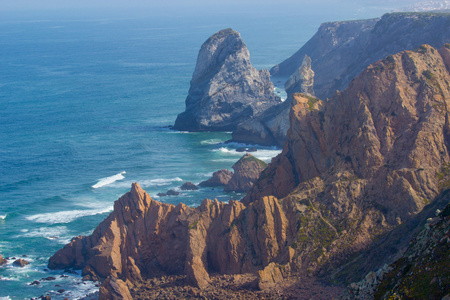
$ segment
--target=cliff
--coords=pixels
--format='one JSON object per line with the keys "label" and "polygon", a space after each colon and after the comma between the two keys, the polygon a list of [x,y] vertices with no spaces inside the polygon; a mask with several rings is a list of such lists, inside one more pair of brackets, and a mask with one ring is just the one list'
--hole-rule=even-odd
{"label": "cliff", "polygon": [[[218,280],[210,274],[226,274],[235,276],[221,286],[229,286],[239,280],[238,273],[256,277],[254,283],[246,285],[246,289],[280,287],[285,282],[301,282],[310,276],[325,276],[329,279],[340,281],[358,281],[365,275],[368,268],[377,268],[384,262],[376,255],[368,255],[359,269],[352,269],[355,256],[365,253],[392,230],[407,225],[423,211],[427,204],[442,203],[435,199],[442,189],[450,187],[449,157],[450,127],[448,119],[450,95],[450,44],[438,50],[426,44],[413,51],[404,51],[386,58],[370,66],[354,79],[346,90],[325,101],[307,95],[293,94],[290,115],[290,127],[284,149],[264,171],[243,200],[224,203],[205,199],[198,208],[190,208],[180,203],[176,206],[156,202],[136,184],[114,204],[114,210],[95,230],[91,236],[75,238],[49,260],[49,268],[78,268],[86,278],[104,278],[112,276],[120,280],[107,280],[102,293],[107,296],[125,286],[139,288],[146,279],[164,274],[184,276],[182,282],[206,290]],[[386,239],[382,249],[390,249],[400,239]],[[402,250],[397,248],[390,254],[392,258]]]}
{"label": "cliff", "polygon": [[224,29],[211,36],[202,46],[199,52],[195,69],[191,80],[189,93],[186,99],[186,111],[178,115],[173,129],[192,131],[233,131],[239,123],[260,113],[281,101],[274,93],[274,87],[270,79],[270,73],[266,70],[257,71],[251,64],[249,52],[239,33],[230,29]]}
{"label": "cliff", "polygon": [[314,72],[311,68],[311,59],[305,55],[302,64],[295,73],[291,75],[285,86],[286,91],[288,96],[286,101],[270,108],[256,117],[242,122],[232,133],[232,141],[237,142],[250,143],[271,146],[283,147],[287,138],[287,131],[289,128],[289,112],[291,108],[292,96],[295,93],[303,93],[311,96],[314,95]]}
{"label": "cliff", "polygon": [[[301,204],[303,208],[296,246],[302,245],[300,256],[312,258],[317,264],[309,267],[325,274],[336,271],[331,271],[354,254],[365,250],[384,234],[413,217],[438,195],[442,184],[436,176],[449,161],[448,147],[449,139],[448,107],[450,96],[449,76],[450,50],[448,44],[439,51],[425,44],[415,51],[404,51],[373,64],[352,81],[348,89],[326,101],[297,94],[293,98],[293,105],[290,116],[291,126],[288,132],[288,140],[281,154],[275,158],[243,200],[245,204],[266,195],[272,195]],[[364,273],[363,262],[358,272],[353,269],[348,280],[353,280]]]}
{"label": "cliff", "polygon": [[312,68],[315,73],[314,91],[317,97],[324,99],[331,97],[335,91],[345,89],[353,78],[366,68],[370,64],[389,55],[405,50],[413,50],[423,44],[429,44],[437,49],[450,42],[450,14],[434,13],[393,13],[384,15],[381,19],[376,19],[325,23],[321,25],[317,32],[305,45],[289,58],[271,69],[271,75],[276,77],[287,78],[299,68],[305,55],[312,58]]}

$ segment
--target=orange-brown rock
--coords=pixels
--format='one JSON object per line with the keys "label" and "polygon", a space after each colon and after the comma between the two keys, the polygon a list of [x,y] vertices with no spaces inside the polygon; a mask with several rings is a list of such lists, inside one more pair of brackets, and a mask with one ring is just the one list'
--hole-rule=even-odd
{"label": "orange-brown rock", "polygon": [[109,276],[103,283],[99,290],[99,300],[131,300],[133,299],[127,286],[124,281],[113,276]]}
{"label": "orange-brown rock", "polygon": [[427,44],[414,51],[406,51],[388,57],[370,66],[352,81],[348,89],[337,93],[329,100],[325,101],[298,94],[294,95],[287,141],[282,153],[274,159],[244,199],[246,205],[264,196],[272,195],[294,203],[300,212],[297,240],[289,246],[295,249],[294,265],[315,270],[319,266],[331,261],[335,264],[353,253],[367,248],[377,237],[416,214],[439,193],[440,183],[436,175],[449,161],[450,126],[448,113],[450,101],[449,45],[438,51]]}
{"label": "orange-brown rock", "polygon": [[21,267],[23,268],[25,266],[30,264],[31,263],[26,260],[22,259],[18,259],[14,261],[13,264],[13,265],[17,267]]}
{"label": "orange-brown rock", "polygon": [[272,262],[262,270],[257,271],[257,284],[259,289],[262,290],[272,287],[277,283],[282,281],[283,277],[279,267],[274,263]]}
{"label": "orange-brown rock", "polygon": [[238,160],[232,167],[234,172],[232,177],[225,186],[224,191],[229,192],[233,191],[238,192],[245,192],[249,190],[252,186],[254,182],[258,179],[262,171],[267,167],[267,163],[258,159],[252,155],[247,153]]}
{"label": "orange-brown rock", "polygon": [[241,202],[230,200],[228,204],[214,200],[204,200],[198,208],[194,209],[181,204],[175,206],[158,202],[153,199],[134,182],[130,191],[115,202],[114,210],[95,230],[91,236],[80,236],[75,238],[67,245],[50,258],[49,267],[53,269],[75,268],[82,269],[82,274],[95,278],[105,278],[109,276],[123,280],[130,288],[145,277],[163,274],[186,274],[188,283],[201,288],[206,288],[210,281],[208,272],[217,272],[223,274],[231,274],[253,272],[263,267],[273,260],[281,262],[289,258],[283,247],[288,239],[292,240],[295,233],[296,220],[290,223],[286,218],[283,206],[275,197],[267,197],[253,203],[247,209]]}
{"label": "orange-brown rock", "polygon": [[0,266],[7,263],[7,259],[3,259],[3,258],[0,254]]}

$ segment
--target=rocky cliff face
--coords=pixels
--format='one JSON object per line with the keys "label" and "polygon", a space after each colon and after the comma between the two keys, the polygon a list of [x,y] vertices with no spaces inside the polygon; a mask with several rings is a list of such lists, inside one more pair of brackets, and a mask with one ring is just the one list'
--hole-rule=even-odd
{"label": "rocky cliff face", "polygon": [[72,241],[50,258],[49,267],[53,269],[73,268],[82,270],[83,277],[94,279],[111,276],[121,280],[116,282],[107,281],[102,292],[106,295],[123,288],[122,280],[129,288],[133,286],[144,278],[162,274],[186,274],[188,283],[201,288],[207,287],[210,281],[209,272],[217,272],[221,274],[231,274],[251,272],[263,267],[271,261],[289,261],[289,255],[283,247],[288,239],[292,239],[293,229],[296,225],[288,220],[285,211],[293,211],[288,206],[284,207],[274,197],[266,197],[245,207],[240,201],[231,201],[227,204],[216,201],[204,200],[199,208],[194,209],[181,204],[174,206],[155,201],[136,183],[129,192],[115,202],[114,210],[95,230],[92,235],[75,237]]}
{"label": "rocky cliff face", "polygon": [[377,237],[414,216],[439,193],[440,187],[436,174],[449,161],[448,142],[448,106],[450,97],[448,45],[439,51],[429,46],[422,46],[415,51],[407,51],[391,56],[370,66],[350,84],[349,88],[328,101],[294,94],[288,140],[281,154],[273,160],[244,199],[246,204],[265,195],[272,195],[297,203],[302,211],[297,240],[293,246],[296,250],[300,248],[298,265],[308,259],[316,261],[308,268],[313,269],[327,261],[335,264],[346,260],[349,254],[366,249]]}
{"label": "rocky cliff face", "polygon": [[267,70],[259,71],[252,67],[248,49],[238,33],[230,29],[220,31],[209,38],[202,46],[199,52],[196,67],[191,82],[189,93],[186,99],[186,110],[177,117],[174,128],[178,130],[199,131],[233,131],[239,123],[260,113],[281,101],[274,93],[274,87],[270,80],[270,76]]}
{"label": "rocky cliff face", "polygon": [[389,55],[405,50],[412,50],[423,44],[429,44],[438,49],[450,41],[450,33],[448,29],[450,25],[450,14],[418,13],[394,13],[385,15],[379,19],[323,23],[318,31],[300,50],[280,64],[271,69],[272,76],[287,78],[299,68],[305,55],[312,58],[312,68],[315,73],[315,79],[314,88],[316,96],[322,99],[329,97],[337,90],[342,90],[346,88],[352,79],[370,64]]}
{"label": "rocky cliff face", "polygon": [[287,131],[289,128],[289,112],[291,108],[292,96],[295,93],[303,93],[313,97],[314,93],[314,72],[311,68],[311,60],[306,54],[302,63],[298,69],[289,79],[285,84],[285,88],[288,96],[286,101],[270,108],[256,117],[243,122],[232,132],[232,141],[238,142],[259,144],[262,145],[283,147],[287,138]]}
{"label": "rocky cliff face", "polygon": [[[326,101],[294,93],[287,141],[282,153],[266,168],[242,202],[232,200],[228,204],[205,199],[198,208],[191,208],[181,204],[174,206],[153,201],[137,184],[133,184],[131,191],[116,201],[113,213],[98,226],[91,236],[75,238],[49,260],[49,268],[81,268],[83,275],[93,278],[113,276],[131,287],[147,277],[163,274],[185,274],[187,283],[205,289],[213,282],[210,274],[257,273],[257,287],[264,288],[278,284],[293,274],[298,276],[327,275],[339,279],[349,272],[360,275],[376,256],[370,256],[360,269],[352,270],[349,259],[373,246],[375,242],[400,224],[407,226],[429,202],[436,203],[434,199],[443,188],[450,186],[450,160],[448,147],[450,140],[449,110],[450,92],[450,44],[439,50],[425,44],[414,51],[404,51],[373,64],[352,81],[348,89]],[[393,242],[388,242],[383,249],[388,249]]]}
{"label": "rocky cliff face", "polygon": [[394,297],[408,299],[425,299],[427,298],[440,299],[445,296],[450,297],[450,219],[450,205],[447,205],[443,211],[439,213],[434,217],[428,219],[423,229],[412,239],[410,244],[403,256],[390,266],[389,271],[385,273],[374,294],[374,299],[384,299]]}

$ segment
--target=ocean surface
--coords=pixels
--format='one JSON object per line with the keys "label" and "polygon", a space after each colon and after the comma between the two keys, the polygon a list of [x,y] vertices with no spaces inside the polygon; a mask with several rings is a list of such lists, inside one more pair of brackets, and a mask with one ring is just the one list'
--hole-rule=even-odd
{"label": "ocean surface", "polygon": [[[393,7],[373,7],[337,6],[326,13],[311,3],[306,9],[294,11],[281,8],[248,8],[244,10],[212,11],[193,10],[190,14],[167,12],[162,14],[149,12],[131,13],[93,11],[0,13],[0,255],[10,258],[9,263],[0,267],[0,299],[24,299],[48,293],[53,299],[80,298],[99,289],[91,282],[82,282],[80,274],[46,270],[48,258],[76,235],[88,235],[112,210],[114,201],[129,190],[132,182],[138,182],[156,200],[176,204],[180,202],[196,207],[204,198],[216,198],[223,201],[242,198],[241,194],[225,193],[220,189],[203,188],[197,191],[181,192],[180,196],[156,197],[157,193],[178,188],[186,180],[197,184],[210,177],[214,171],[232,166],[243,154],[234,150],[242,145],[223,143],[231,137],[230,133],[193,133],[172,131],[167,128],[184,109],[184,102],[200,45],[211,35],[221,29],[230,27],[240,32],[250,51],[253,65],[258,69],[271,67],[293,54],[313,35],[321,23],[326,21],[378,17]],[[281,149],[259,147],[254,156],[269,162]],[[14,258],[24,258],[31,263],[23,268],[12,266]],[[56,280],[40,280],[50,276]]]}

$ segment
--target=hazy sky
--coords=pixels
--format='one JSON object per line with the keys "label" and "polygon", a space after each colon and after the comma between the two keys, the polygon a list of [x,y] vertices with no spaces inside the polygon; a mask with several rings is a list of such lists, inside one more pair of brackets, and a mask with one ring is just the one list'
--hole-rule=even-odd
{"label": "hazy sky", "polygon": [[[103,8],[107,9],[124,8],[130,9],[135,8],[150,9],[170,6],[174,7],[192,7],[196,6],[203,7],[228,7],[232,6],[236,7],[254,5],[258,6],[265,5],[271,5],[291,7],[296,7],[300,8],[303,5],[308,5],[312,0],[127,0],[56,0],[0,0],[0,11],[23,10],[36,10],[75,9]],[[314,4],[323,3],[325,10],[327,4],[338,4],[343,2],[347,4],[352,2],[359,6],[370,5],[376,5],[405,6],[417,2],[412,0],[343,0],[315,0]]]}

